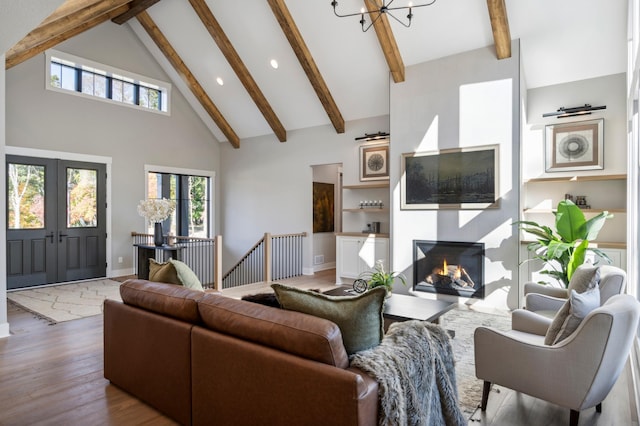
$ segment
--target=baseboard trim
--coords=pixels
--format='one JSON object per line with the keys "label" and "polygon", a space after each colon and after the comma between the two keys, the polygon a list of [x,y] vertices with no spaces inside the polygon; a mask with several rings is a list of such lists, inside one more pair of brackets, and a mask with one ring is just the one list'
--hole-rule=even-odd
{"label": "baseboard trim", "polygon": [[335,269],[336,267],[336,262],[328,262],[330,263],[326,263],[314,266],[313,270],[316,272],[332,269]]}

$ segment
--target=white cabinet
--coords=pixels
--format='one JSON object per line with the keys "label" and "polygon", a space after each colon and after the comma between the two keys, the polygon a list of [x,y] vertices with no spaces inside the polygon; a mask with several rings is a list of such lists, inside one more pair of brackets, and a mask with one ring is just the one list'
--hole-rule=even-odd
{"label": "white cabinet", "polygon": [[339,235],[336,239],[337,246],[336,261],[336,282],[342,284],[349,284],[352,282],[343,279],[355,279],[363,272],[373,268],[377,260],[382,260],[387,269],[389,265],[389,239],[371,235],[364,234],[361,236],[351,236]]}

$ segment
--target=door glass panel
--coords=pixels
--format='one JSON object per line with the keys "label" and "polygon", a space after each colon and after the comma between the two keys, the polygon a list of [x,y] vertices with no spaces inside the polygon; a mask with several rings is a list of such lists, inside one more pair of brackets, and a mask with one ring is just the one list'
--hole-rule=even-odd
{"label": "door glass panel", "polygon": [[7,169],[7,174],[8,190],[7,195],[8,217],[8,229],[41,229],[45,227],[44,213],[45,197],[44,192],[45,174],[45,170],[44,166],[40,166],[9,163]]}
{"label": "door glass panel", "polygon": [[67,168],[67,210],[67,228],[97,227],[97,171],[93,170],[73,168]]}

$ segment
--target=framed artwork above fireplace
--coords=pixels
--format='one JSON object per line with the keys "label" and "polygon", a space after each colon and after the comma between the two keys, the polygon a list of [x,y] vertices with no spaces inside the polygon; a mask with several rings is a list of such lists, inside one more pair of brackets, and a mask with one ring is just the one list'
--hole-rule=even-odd
{"label": "framed artwork above fireplace", "polygon": [[499,207],[499,169],[498,162],[499,156],[498,145],[491,145],[441,150],[428,152],[403,154],[401,184],[401,209],[406,210],[449,209],[482,209]]}

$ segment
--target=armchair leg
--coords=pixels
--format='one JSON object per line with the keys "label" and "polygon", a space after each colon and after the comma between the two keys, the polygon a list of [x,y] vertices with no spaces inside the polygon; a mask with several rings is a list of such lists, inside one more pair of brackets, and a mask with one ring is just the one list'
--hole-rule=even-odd
{"label": "armchair leg", "polygon": [[485,381],[484,380],[483,387],[483,392],[481,402],[481,411],[485,411],[487,406],[488,398],[491,386],[491,382]]}
{"label": "armchair leg", "polygon": [[578,426],[578,423],[580,412],[575,410],[570,410],[570,426]]}
{"label": "armchair leg", "polygon": [[597,413],[601,413],[602,411],[602,403],[600,403],[596,405],[596,411]]}

